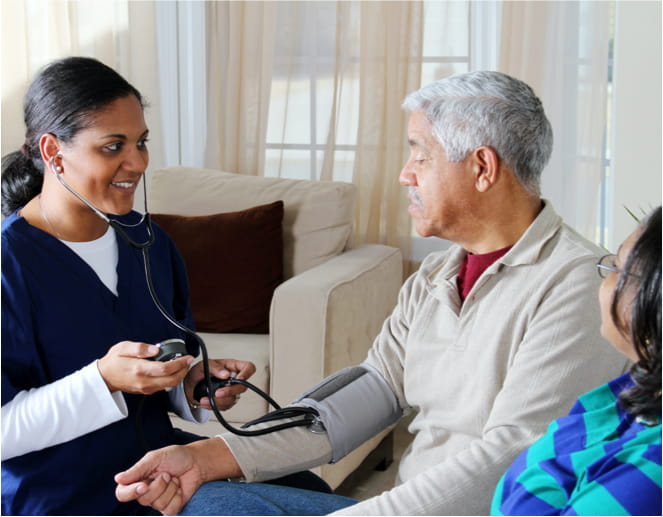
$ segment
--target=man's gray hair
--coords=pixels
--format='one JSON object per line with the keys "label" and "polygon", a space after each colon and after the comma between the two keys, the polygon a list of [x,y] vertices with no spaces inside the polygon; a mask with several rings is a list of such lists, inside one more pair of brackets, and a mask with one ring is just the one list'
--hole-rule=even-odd
{"label": "man's gray hair", "polygon": [[541,174],[552,152],[553,136],[552,129],[539,99],[528,85],[521,81],[502,73],[491,71],[481,71],[456,75],[432,83],[407,96],[401,106],[409,112],[422,111],[432,125],[434,135],[445,151],[449,160],[455,162],[463,160],[470,152],[483,145],[491,147],[514,173],[524,187],[536,195],[540,195],[540,182]]}

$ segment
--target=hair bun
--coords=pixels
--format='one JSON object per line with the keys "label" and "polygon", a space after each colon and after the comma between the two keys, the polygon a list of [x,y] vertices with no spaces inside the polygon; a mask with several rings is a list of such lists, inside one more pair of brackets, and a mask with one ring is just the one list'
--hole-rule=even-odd
{"label": "hair bun", "polygon": [[28,141],[24,142],[20,149],[21,154],[27,158],[31,158],[30,153],[30,149],[28,143],[26,142]]}
{"label": "hair bun", "polygon": [[34,164],[33,160],[26,156],[22,147],[20,151],[16,151],[2,157],[2,215],[6,217],[23,206],[31,199],[38,195],[41,191],[43,180],[43,171],[37,168]]}

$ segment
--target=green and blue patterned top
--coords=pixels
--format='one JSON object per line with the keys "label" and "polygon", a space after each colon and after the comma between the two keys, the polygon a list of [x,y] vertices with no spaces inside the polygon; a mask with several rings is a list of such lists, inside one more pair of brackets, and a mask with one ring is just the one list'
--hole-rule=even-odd
{"label": "green and blue patterned top", "polygon": [[580,397],[568,415],[552,422],[545,435],[523,452],[514,462],[497,485],[491,509],[492,515],[661,515],[661,430],[660,417],[657,425],[646,425],[627,413],[617,402],[617,394],[633,385],[630,374],[626,374]]}

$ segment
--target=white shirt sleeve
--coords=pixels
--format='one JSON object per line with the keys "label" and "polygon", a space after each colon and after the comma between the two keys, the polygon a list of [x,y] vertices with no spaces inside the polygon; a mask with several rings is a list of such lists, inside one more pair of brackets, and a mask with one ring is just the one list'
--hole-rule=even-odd
{"label": "white shirt sleeve", "polygon": [[204,423],[209,419],[211,411],[201,408],[191,408],[186,398],[182,381],[178,386],[168,392],[171,408],[175,413],[183,419],[191,422]]}
{"label": "white shirt sleeve", "polygon": [[19,392],[13,399],[1,408],[2,445],[1,452],[2,461],[75,439],[124,418],[129,414],[122,392],[110,392],[97,367],[97,360],[82,369],[52,383],[41,387]]}

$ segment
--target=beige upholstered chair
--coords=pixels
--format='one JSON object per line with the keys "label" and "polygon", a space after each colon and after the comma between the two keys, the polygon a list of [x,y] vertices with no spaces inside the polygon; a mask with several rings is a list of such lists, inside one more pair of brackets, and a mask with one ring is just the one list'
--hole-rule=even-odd
{"label": "beige upholstered chair", "polygon": [[[284,203],[283,228],[283,281],[274,291],[269,312],[269,334],[212,333],[201,332],[211,358],[229,357],[254,361],[258,371],[251,380],[283,406],[329,374],[362,361],[384,321],[395,305],[402,278],[400,250],[382,245],[368,245],[352,248],[351,243],[356,186],[346,183],[255,177],[212,170],[184,167],[171,167],[152,172],[149,182],[148,205],[152,213],[196,216],[239,211],[280,200]],[[332,487],[338,486],[380,442],[384,432],[335,465],[325,465],[317,471]],[[266,413],[269,409],[257,396],[247,392],[235,408],[225,413],[230,422],[241,423]],[[214,418],[202,426],[187,423],[173,416],[175,426],[212,437],[223,430]]]}

